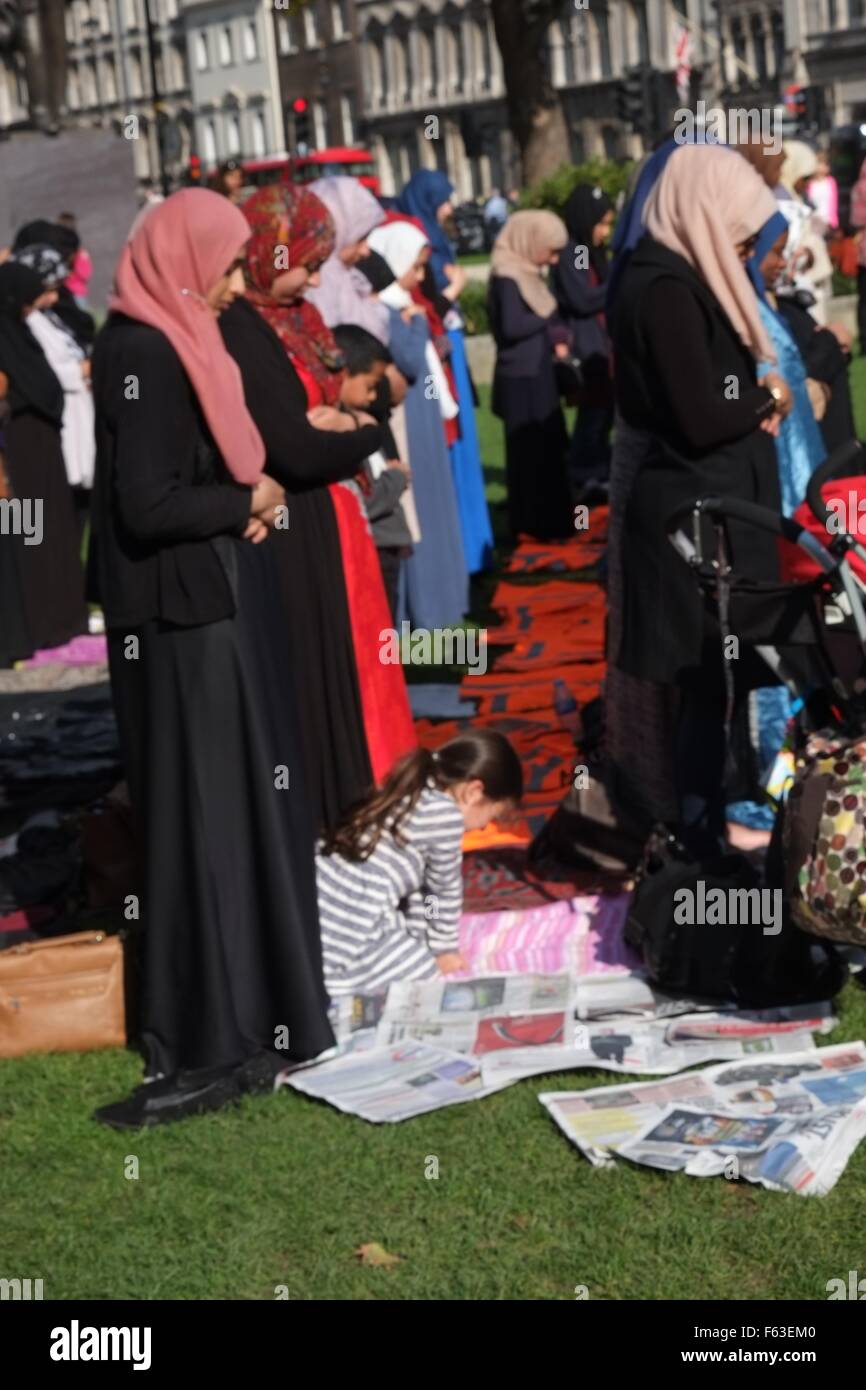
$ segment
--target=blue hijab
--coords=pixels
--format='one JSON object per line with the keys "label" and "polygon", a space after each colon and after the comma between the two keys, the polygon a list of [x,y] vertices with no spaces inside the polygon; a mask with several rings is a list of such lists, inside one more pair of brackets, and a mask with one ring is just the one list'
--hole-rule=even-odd
{"label": "blue hijab", "polygon": [[746,264],[746,269],[760,300],[766,303],[766,288],[760,268],[761,263],[780,235],[788,229],[788,223],[782,212],[775,212],[761,228],[752,254]]}
{"label": "blue hijab", "polygon": [[671,137],[649,156],[640,172],[632,196],[619,214],[611,247],[612,261],[606,297],[606,310],[611,311],[620,279],[628,263],[631,254],[644,234],[643,209],[651,191],[671,156],[682,143]]}
{"label": "blue hijab", "polygon": [[432,248],[430,262],[438,289],[447,288],[448,281],[443,267],[455,261],[455,248],[438,222],[436,215],[439,208],[453,196],[454,188],[446,174],[437,170],[419,170],[409,180],[400,194],[394,201],[394,207],[405,214],[416,217],[423,223]]}

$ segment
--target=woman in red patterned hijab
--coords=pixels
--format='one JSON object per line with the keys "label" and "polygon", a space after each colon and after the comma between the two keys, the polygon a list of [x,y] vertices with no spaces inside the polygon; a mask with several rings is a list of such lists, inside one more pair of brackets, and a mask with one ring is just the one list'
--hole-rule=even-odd
{"label": "woman in red patterned hijab", "polygon": [[[279,337],[306,386],[309,406],[320,404],[334,405],[339,397],[344,360],[334,338],[317,309],[303,298],[305,288],[318,283],[317,271],[334,249],[336,234],[332,217],[323,203],[306,188],[285,184],[273,184],[262,188],[244,203],[242,209],[253,232],[245,249],[247,297]],[[306,271],[306,277],[298,283],[297,271]]]}

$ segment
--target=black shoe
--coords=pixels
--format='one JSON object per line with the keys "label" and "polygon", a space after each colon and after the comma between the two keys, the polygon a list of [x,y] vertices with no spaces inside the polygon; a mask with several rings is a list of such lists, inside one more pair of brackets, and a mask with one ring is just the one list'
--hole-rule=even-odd
{"label": "black shoe", "polygon": [[274,1092],[276,1076],[290,1065],[286,1057],[264,1050],[249,1058],[235,1070],[235,1080],[240,1094],[257,1094]]}
{"label": "black shoe", "polygon": [[215,1070],[183,1073],[141,1085],[126,1099],[100,1108],[93,1112],[94,1119],[115,1129],[128,1130],[168,1123],[221,1108],[239,1099],[240,1089],[235,1071],[229,1067]]}

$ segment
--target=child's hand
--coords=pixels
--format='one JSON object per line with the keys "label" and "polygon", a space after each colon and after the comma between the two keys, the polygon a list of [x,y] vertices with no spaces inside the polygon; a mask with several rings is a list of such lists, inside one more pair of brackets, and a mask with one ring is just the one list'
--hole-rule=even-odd
{"label": "child's hand", "polygon": [[436,960],[437,966],[441,973],[447,974],[466,970],[467,966],[464,958],[460,952],[454,951],[436,955]]}

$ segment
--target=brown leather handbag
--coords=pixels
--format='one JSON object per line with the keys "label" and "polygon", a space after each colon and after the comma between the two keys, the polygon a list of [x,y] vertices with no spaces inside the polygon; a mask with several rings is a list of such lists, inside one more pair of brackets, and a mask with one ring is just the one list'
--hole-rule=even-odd
{"label": "brown leather handbag", "polygon": [[20,944],[0,952],[0,1057],[7,1058],[34,1053],[61,1051],[81,1052],[125,1045],[127,1036],[124,983],[124,951],[122,937],[96,932],[87,932]]}

